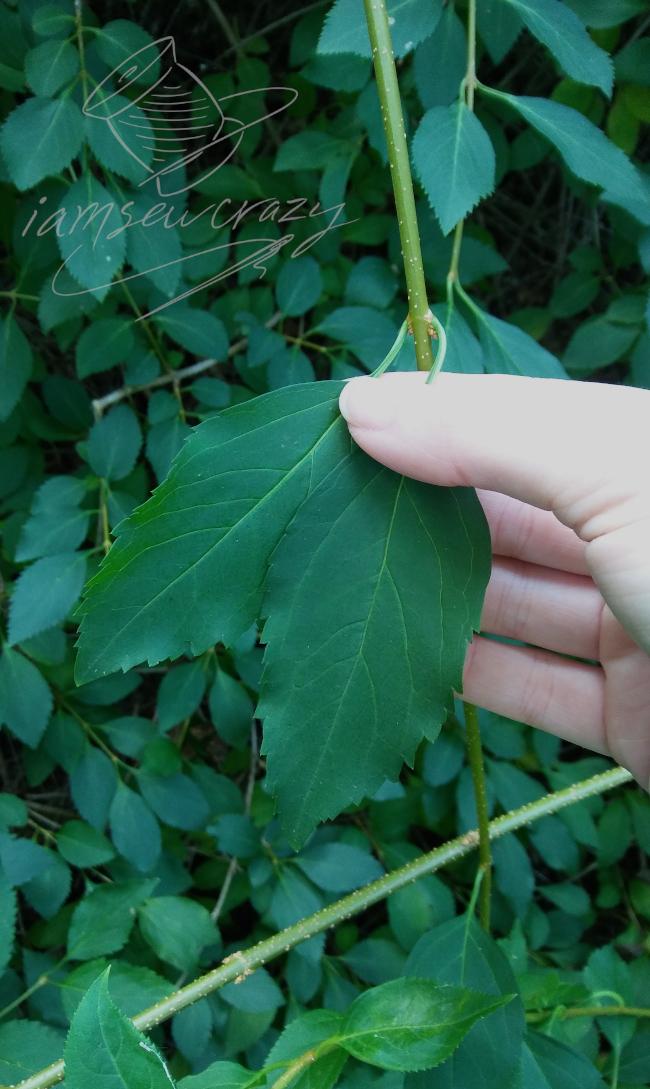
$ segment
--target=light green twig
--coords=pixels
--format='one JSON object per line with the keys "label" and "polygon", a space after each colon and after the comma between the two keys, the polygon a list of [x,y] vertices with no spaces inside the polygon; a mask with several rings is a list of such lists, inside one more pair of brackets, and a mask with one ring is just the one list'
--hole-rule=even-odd
{"label": "light green twig", "polygon": [[[473,829],[363,887],[251,947],[230,955],[217,967],[134,1017],[133,1022],[139,1030],[146,1031],[227,984],[243,978],[256,969],[290,950],[304,940],[339,924],[385,898],[406,885],[467,855],[477,848],[479,841],[478,830]],[[632,774],[619,766],[493,819],[489,825],[490,839],[496,839],[571,805],[631,781]],[[14,1089],[47,1089],[63,1079],[64,1061],[59,1061],[20,1082]]]}

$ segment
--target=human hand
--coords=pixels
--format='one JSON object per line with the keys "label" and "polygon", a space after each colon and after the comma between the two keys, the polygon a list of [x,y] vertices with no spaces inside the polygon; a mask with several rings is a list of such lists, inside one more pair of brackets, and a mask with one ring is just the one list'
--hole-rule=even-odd
{"label": "human hand", "polygon": [[[463,679],[464,698],[505,716],[534,725],[613,758],[630,769],[644,788],[650,788],[650,392],[627,387],[502,375],[440,374],[427,386],[424,373],[406,372],[350,380],[341,394],[340,407],[354,440],[371,456],[400,473],[435,484],[476,487],[490,527],[494,559],[482,615],[481,630],[534,645],[520,648],[476,636],[467,652]],[[575,662],[561,654],[596,661],[598,665]]]}

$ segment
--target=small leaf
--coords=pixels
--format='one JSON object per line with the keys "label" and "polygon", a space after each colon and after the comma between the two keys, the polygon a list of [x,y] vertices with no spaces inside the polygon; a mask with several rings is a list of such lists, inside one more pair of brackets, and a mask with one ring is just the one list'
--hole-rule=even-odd
{"label": "small leaf", "polygon": [[53,698],[49,687],[37,667],[20,653],[5,644],[0,657],[0,724],[5,724],[14,735],[31,748],[36,748],[46,728],[53,707]]}
{"label": "small leaf", "polygon": [[8,882],[13,886],[20,886],[40,875],[50,866],[50,852],[45,848],[27,838],[17,837],[5,832],[0,832],[0,861],[2,865],[2,870]]}
{"label": "small leaf", "polygon": [[209,695],[210,718],[221,738],[229,744],[239,747],[249,740],[254,708],[253,702],[241,682],[232,677],[221,669],[218,669]]}
{"label": "small leaf", "polygon": [[477,6],[477,25],[480,36],[486,47],[488,53],[494,64],[499,64],[508,53],[518,38],[522,30],[521,20],[512,8],[501,0],[482,0]]}
{"label": "small leaf", "polygon": [[[123,1014],[132,1018],[143,1009],[160,1001],[172,992],[173,984],[150,969],[121,960],[116,960],[112,963],[109,979],[109,992],[113,1000]],[[66,976],[61,989],[61,997],[66,1015],[70,1020],[88,988],[105,970],[108,966],[106,958],[98,958],[78,965]]]}
{"label": "small leaf", "polygon": [[196,968],[201,951],[207,946],[216,944],[219,940],[218,932],[206,908],[195,901],[179,896],[162,896],[147,901],[138,911],[141,934],[160,959],[183,971],[190,971]]}
{"label": "small leaf", "polygon": [[23,1019],[0,1023],[0,1078],[3,1084],[14,1085],[60,1059],[63,1045],[63,1037],[61,1033],[49,1025]]}
{"label": "small leaf", "polygon": [[16,893],[4,877],[0,877],[0,977],[3,975],[12,957],[14,941],[17,907]]}
{"label": "small leaf", "polygon": [[156,707],[156,715],[160,731],[165,732],[194,714],[203,699],[206,686],[206,675],[203,660],[197,659],[192,662],[184,663],[174,667],[165,673],[158,692]]}
{"label": "small leaf", "polygon": [[39,559],[23,571],[16,581],[10,603],[9,638],[12,643],[19,643],[58,624],[65,619],[78,599],[85,581],[86,557],[78,552],[68,552]]}
{"label": "small leaf", "polygon": [[66,38],[73,32],[75,19],[73,3],[68,0],[51,0],[51,2],[40,5],[34,12],[31,18],[32,27],[36,35],[42,37],[62,37]]}
{"label": "small leaf", "polygon": [[173,827],[189,830],[203,827],[209,816],[208,806],[202,793],[193,781],[185,775],[179,773],[166,776],[149,775],[141,771],[138,777],[141,793],[151,808],[161,820]]}
{"label": "small leaf", "polygon": [[[134,158],[115,136],[113,128],[107,124],[103,117],[84,115],[83,119],[86,139],[96,159],[104,166],[135,184],[142,182],[153,159],[155,148],[152,129],[148,117],[137,105],[126,98],[113,92],[111,96],[111,110],[117,113],[128,106],[130,116],[132,121],[137,124],[140,137],[138,144],[138,159]],[[132,240],[135,233],[152,233],[146,229],[133,224],[127,233],[127,247],[139,245]],[[166,236],[168,230],[164,229],[154,234]],[[129,260],[136,266],[130,253]]]}
{"label": "small leaf", "polygon": [[299,316],[304,314],[316,304],[322,292],[322,279],[320,267],[316,260],[310,256],[304,256],[288,261],[281,269],[276,282],[276,298],[279,309],[289,316]]}
{"label": "small leaf", "polygon": [[158,862],[161,851],[161,835],[158,822],[147,805],[139,794],[119,781],[109,812],[109,825],[112,840],[120,854],[138,870],[144,873],[151,871]]}
{"label": "small leaf", "polygon": [[80,814],[94,827],[101,831],[107,820],[110,806],[117,784],[117,773],[114,764],[104,752],[89,744],[85,752],[70,772],[70,787],[73,800]]}
{"label": "small leaf", "polygon": [[142,438],[137,418],[131,408],[125,405],[119,405],[94,423],[91,429],[88,442],[88,462],[97,476],[111,481],[123,479],[133,468],[141,446]]}
{"label": "small leaf", "polygon": [[27,824],[29,813],[26,803],[20,798],[15,795],[7,793],[0,793],[0,829],[5,830],[12,827],[21,827]]}
{"label": "small leaf", "polygon": [[567,75],[579,83],[597,86],[607,95],[611,94],[613,78],[613,64],[607,53],[597,46],[574,11],[559,0],[502,0],[515,10],[531,33],[546,45]]}
{"label": "small leaf", "polygon": [[357,847],[343,843],[331,843],[320,845],[310,846],[295,860],[300,869],[319,887],[329,892],[338,893],[348,892],[381,877],[384,872],[383,868],[373,855]]}
{"label": "small leaf", "polygon": [[490,138],[478,119],[463,102],[449,107],[433,107],[424,115],[413,140],[412,156],[415,169],[431,205],[437,216],[444,234],[448,234],[458,221],[466,217],[481,199],[492,192],[495,182],[495,155]]}
{"label": "small leaf", "polygon": [[79,377],[84,378],[96,373],[102,372],[126,360],[132,351],[134,343],[132,322],[116,317],[92,321],[84,330],[77,342],[76,351],[76,369]]}
{"label": "small leaf", "polygon": [[[108,189],[98,181],[91,172],[87,172],[67,189],[59,205],[56,238],[66,269],[83,290],[73,289],[73,294],[88,294],[98,300],[103,300],[109,292],[114,275],[123,264],[126,246],[125,221],[122,215],[119,194]],[[56,286],[61,290],[57,279]]]}
{"label": "small leaf", "polygon": [[301,170],[325,170],[335,157],[342,158],[349,152],[349,143],[326,132],[308,129],[286,139],[278,151],[274,164],[275,171]]}
{"label": "small leaf", "polygon": [[69,820],[62,826],[56,836],[58,850],[62,857],[71,864],[80,868],[99,866],[111,860],[115,853],[108,839],[90,825],[78,820]]}
{"label": "small leaf", "polygon": [[[317,47],[318,53],[326,54],[352,53],[369,59],[372,55],[362,0],[337,0],[328,12]],[[391,31],[394,53],[399,58],[403,57],[422,41],[433,33],[442,14],[443,0],[429,0],[424,5],[417,0],[387,0],[388,17],[392,20]]]}
{"label": "small leaf", "polygon": [[342,1026],[340,1044],[355,1058],[387,1070],[412,1071],[430,1069],[449,1057],[456,1049],[469,1030],[476,1022],[509,1002],[512,996],[488,996],[463,988],[411,977],[390,981],[362,994],[352,1005]]}
{"label": "small leaf", "polygon": [[520,328],[493,316],[484,311],[473,311],[479,323],[479,333],[486,373],[495,373],[521,374],[540,377],[567,378],[565,370],[556,358]]}
{"label": "small leaf", "polygon": [[560,154],[571,171],[579,178],[593,185],[601,187],[614,196],[647,203],[647,194],[636,168],[623,152],[606,137],[604,133],[578,111],[561,103],[537,97],[519,96],[490,90],[490,94],[508,103],[525,120],[550,141]]}
{"label": "small leaf", "polygon": [[216,1061],[199,1074],[185,1077],[178,1084],[178,1089],[249,1089],[251,1081],[251,1073],[236,1063],[225,1061]]}
{"label": "small leaf", "polygon": [[136,1029],[128,1018],[120,1012],[110,996],[108,988],[108,970],[89,989],[79,1004],[73,1017],[64,1051],[66,1089],[86,1089],[99,1083],[107,1089],[174,1089],[174,1083],[163,1059],[153,1045]]}
{"label": "small leaf", "polygon": [[597,1069],[584,1054],[549,1036],[530,1031],[525,1038],[521,1057],[521,1083],[522,1089],[605,1089],[605,1083]]}
{"label": "small leaf", "polygon": [[467,40],[464,25],[452,6],[447,4],[433,36],[422,42],[415,52],[413,68],[416,89],[425,110],[435,106],[448,106],[457,99],[461,81],[465,73],[467,61]]}
{"label": "small leaf", "polygon": [[0,144],[11,179],[19,190],[25,190],[33,187],[44,178],[58,173],[67,167],[80,150],[83,136],[82,113],[70,96],[55,99],[43,98],[31,98],[17,106],[8,116],[0,133]]}
{"label": "small leaf", "polygon": [[43,870],[24,884],[21,891],[28,903],[45,919],[50,919],[54,917],[65,902],[69,894],[72,882],[72,875],[70,869],[59,855],[47,849],[48,864]]}
{"label": "small leaf", "polygon": [[133,53],[147,46],[147,63],[141,72],[135,74],[134,79],[136,83],[148,82],[157,79],[160,67],[160,62],[156,45],[149,33],[133,21],[125,19],[117,19],[105,23],[97,33],[97,52],[109,68],[115,68],[130,60]]}
{"label": "small leaf", "polygon": [[36,94],[45,97],[54,96],[64,84],[69,83],[79,70],[79,54],[70,41],[53,39],[42,43],[29,50],[25,57],[25,73],[28,84]]}
{"label": "small leaf", "polygon": [[[187,267],[187,259],[183,257],[180,233],[178,227],[159,223],[153,216],[152,208],[158,207],[150,196],[135,200],[131,211],[133,222],[127,234],[127,258],[137,272],[162,292],[167,298],[171,298],[179,285],[182,269]],[[143,137],[138,135],[138,153],[146,148]],[[129,116],[136,115],[142,111],[129,107]],[[140,166],[129,155],[128,157],[134,166]],[[152,138],[149,151],[153,152],[154,143]],[[194,311],[201,321],[201,311]],[[149,159],[147,154],[142,161]],[[147,213],[150,218],[146,220]]]}
{"label": "small leaf", "polygon": [[146,455],[153,469],[158,482],[162,482],[170,470],[173,461],[180,450],[185,440],[191,433],[189,426],[176,414],[172,419],[168,419],[152,425],[147,432],[146,447]]}
{"label": "small leaf", "polygon": [[69,476],[53,476],[44,482],[37,491],[33,501],[29,518],[23,526],[16,550],[16,559],[20,562],[72,551],[82,543],[86,535],[90,514],[79,507],[86,494],[85,482]]}
{"label": "small leaf", "polygon": [[97,886],[78,902],[72,915],[67,941],[69,959],[86,960],[117,952],[126,944],[135,921],[135,909],[150,895],[156,883],[155,879],[123,881],[118,885]]}
{"label": "small leaf", "polygon": [[590,374],[626,356],[637,338],[640,331],[638,327],[611,322],[603,315],[598,315],[582,323],[574,332],[564,353],[564,363],[569,372],[580,376]]}
{"label": "small leaf", "polygon": [[380,310],[389,306],[396,294],[397,284],[395,273],[387,261],[381,258],[373,256],[365,256],[355,263],[348,278],[345,291],[345,302],[352,305],[358,305],[372,307]]}
{"label": "small leaf", "polygon": [[327,316],[316,328],[320,332],[343,344],[363,363],[370,368],[376,366],[386,354],[395,339],[398,330],[395,322],[384,313],[369,307],[353,306],[344,306],[331,311]]}
{"label": "small leaf", "polygon": [[0,318],[0,422],[7,419],[20,399],[32,371],[32,353],[31,348],[19,325],[12,316],[8,315],[5,319]]}
{"label": "small leaf", "polygon": [[213,358],[218,361],[225,361],[228,348],[228,337],[223,323],[210,312],[184,305],[175,304],[172,308],[155,316],[155,322],[173,341],[194,355]]}

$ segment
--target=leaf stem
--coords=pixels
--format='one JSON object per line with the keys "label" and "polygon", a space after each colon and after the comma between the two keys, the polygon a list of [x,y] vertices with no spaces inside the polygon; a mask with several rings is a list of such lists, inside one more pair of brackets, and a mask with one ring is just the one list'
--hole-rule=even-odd
{"label": "leaf stem", "polygon": [[[134,1017],[134,1025],[141,1031],[146,1031],[208,995],[290,950],[304,940],[337,925],[382,900],[402,887],[471,853],[479,844],[479,830],[474,829],[419,857],[251,947],[231,954],[216,968]],[[499,838],[561,809],[629,782],[633,779],[630,772],[620,767],[615,767],[607,771],[579,782],[505,814],[491,821],[488,827],[491,839]],[[13,1089],[47,1089],[63,1079],[64,1061],[59,1061],[18,1083]]]}
{"label": "leaf stem", "polygon": [[464,703],[467,749],[474,790],[479,834],[479,867],[482,873],[479,894],[479,911],[481,924],[487,932],[490,928],[491,884],[492,863],[490,841],[490,827],[485,772],[477,708],[472,703]]}
{"label": "leaf stem", "polygon": [[412,178],[397,76],[385,0],[364,0],[383,124],[386,137],[404,266],[410,315],[414,338],[418,370],[429,371],[433,365],[427,315],[428,307]]}

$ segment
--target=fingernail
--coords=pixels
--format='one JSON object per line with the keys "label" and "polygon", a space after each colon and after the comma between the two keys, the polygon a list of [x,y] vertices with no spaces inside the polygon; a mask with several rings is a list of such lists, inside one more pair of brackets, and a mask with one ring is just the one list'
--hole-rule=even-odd
{"label": "fingernail", "polygon": [[353,379],[346,384],[340,396],[339,403],[340,411],[350,428],[373,429],[381,429],[387,427],[395,417],[394,403],[391,399],[386,385],[379,379],[366,376]]}

